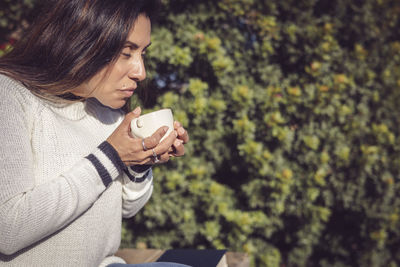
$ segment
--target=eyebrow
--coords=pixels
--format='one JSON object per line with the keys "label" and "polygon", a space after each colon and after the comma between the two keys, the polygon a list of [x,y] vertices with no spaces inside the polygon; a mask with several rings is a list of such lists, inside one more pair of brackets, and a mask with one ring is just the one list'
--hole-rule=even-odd
{"label": "eyebrow", "polygon": [[[124,47],[129,47],[133,50],[135,50],[139,48],[140,46],[137,44],[130,41],[126,41]],[[149,44],[145,46],[143,50],[146,50],[152,43],[150,42]]]}

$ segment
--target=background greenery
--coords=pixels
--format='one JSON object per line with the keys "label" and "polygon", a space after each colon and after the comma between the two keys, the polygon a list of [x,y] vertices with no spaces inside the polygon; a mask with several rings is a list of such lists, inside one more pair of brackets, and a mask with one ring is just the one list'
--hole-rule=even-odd
{"label": "background greenery", "polygon": [[[137,216],[124,222],[123,246],[158,248],[222,248],[250,253],[253,266],[400,266],[400,200],[399,196],[400,142],[399,137],[400,107],[400,2],[393,0],[226,0],[214,1],[164,0],[161,15],[153,29],[152,42],[147,59],[149,81],[143,95],[133,99],[134,104],[139,104],[148,111],[164,107],[172,108],[175,116],[189,132],[191,139],[184,157],[154,168],[155,191],[151,200]],[[33,1],[2,1],[1,31],[15,22],[11,10],[28,12]]]}

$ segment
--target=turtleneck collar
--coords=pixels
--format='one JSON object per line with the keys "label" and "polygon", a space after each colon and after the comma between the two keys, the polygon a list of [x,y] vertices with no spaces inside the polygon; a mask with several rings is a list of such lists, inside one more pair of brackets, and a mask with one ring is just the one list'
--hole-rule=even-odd
{"label": "turtleneck collar", "polygon": [[79,120],[83,118],[87,115],[86,105],[86,101],[82,101],[73,103],[57,103],[46,101],[46,103],[50,109],[51,109],[56,113],[68,119],[73,120]]}

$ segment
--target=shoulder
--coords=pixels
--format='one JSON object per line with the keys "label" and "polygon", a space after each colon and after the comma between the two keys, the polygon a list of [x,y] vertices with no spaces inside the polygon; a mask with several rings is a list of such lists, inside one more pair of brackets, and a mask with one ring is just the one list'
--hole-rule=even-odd
{"label": "shoulder", "polygon": [[15,105],[19,105],[23,108],[31,108],[35,106],[35,102],[38,102],[37,98],[23,85],[19,82],[5,75],[0,74],[0,101],[3,107]]}
{"label": "shoulder", "polygon": [[0,74],[0,121],[3,125],[8,123],[15,124],[19,122],[29,128],[31,128],[33,124],[34,118],[40,111],[38,98],[31,93],[28,89],[19,82],[4,75]]}

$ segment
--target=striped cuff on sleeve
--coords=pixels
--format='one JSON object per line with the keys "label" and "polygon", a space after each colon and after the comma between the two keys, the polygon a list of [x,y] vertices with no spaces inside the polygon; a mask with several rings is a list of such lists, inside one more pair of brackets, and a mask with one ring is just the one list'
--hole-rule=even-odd
{"label": "striped cuff on sleeve", "polygon": [[141,173],[145,172],[146,171],[151,168],[151,165],[134,165],[130,166],[131,171],[132,171],[138,174]]}
{"label": "striped cuff on sleeve", "polygon": [[105,187],[109,187],[108,186],[112,181],[112,179],[109,173],[105,167],[103,165],[97,158],[97,157],[92,154],[91,154],[86,157],[92,164],[93,164],[102,180],[103,183]]}
{"label": "striped cuff on sleeve", "polygon": [[97,151],[95,151],[86,157],[92,164],[95,168],[99,175],[105,187],[112,183],[114,176],[114,180],[123,170],[127,169],[127,168],[119,156],[117,151],[106,141],[105,141],[99,145]]}
{"label": "striped cuff on sleeve", "polygon": [[[107,157],[112,164],[119,172],[123,171],[131,181],[136,183],[140,183],[146,180],[151,173],[150,168],[151,170],[151,165],[136,165],[128,167],[124,164],[120,157],[118,153],[111,144],[105,141],[98,146],[98,147],[101,152]],[[100,176],[103,182],[106,187],[111,183],[113,179],[105,166],[101,163],[101,159],[92,154],[90,154],[87,158],[92,162]]]}
{"label": "striped cuff on sleeve", "polygon": [[119,169],[121,171],[126,169],[126,166],[122,161],[118,153],[113,146],[106,141],[104,141],[104,142],[100,144],[98,148],[111,160],[115,167]]}
{"label": "striped cuff on sleeve", "polygon": [[131,167],[124,170],[125,173],[131,181],[136,183],[140,183],[146,180],[151,173],[151,165],[140,165],[143,168],[140,168],[140,173],[136,171],[139,169],[135,168],[137,169],[132,168],[135,166],[139,166],[139,165],[135,165]]}

